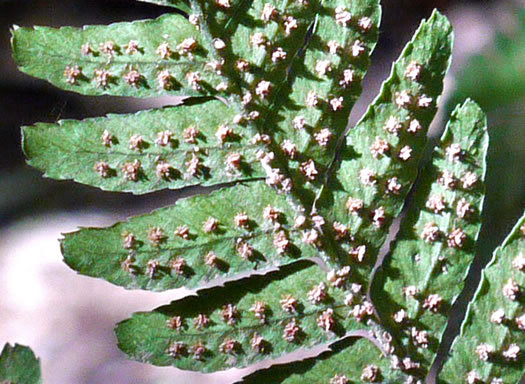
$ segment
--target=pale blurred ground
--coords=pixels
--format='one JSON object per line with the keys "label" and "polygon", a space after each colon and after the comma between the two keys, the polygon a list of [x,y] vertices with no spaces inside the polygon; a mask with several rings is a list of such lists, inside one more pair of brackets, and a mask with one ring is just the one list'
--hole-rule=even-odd
{"label": "pale blurred ground", "polygon": [[[35,171],[20,171],[20,163],[13,160],[13,165],[0,167],[0,199],[0,246],[0,346],[7,342],[30,345],[41,359],[44,382],[48,384],[193,383],[227,383],[240,378],[245,371],[234,370],[214,376],[185,373],[169,368],[157,368],[129,361],[118,351],[113,334],[114,325],[130,316],[133,311],[149,310],[180,297],[185,292],[180,290],[162,293],[128,291],[99,280],[78,275],[63,264],[57,240],[62,232],[74,231],[77,226],[102,226],[136,213],[148,211],[157,206],[165,205],[175,198],[173,194],[166,193],[138,199],[125,196],[95,192],[91,189],[41,179]],[[445,10],[455,27],[456,41],[452,73],[446,80],[446,92],[450,92],[454,85],[454,74],[471,54],[479,51],[492,41],[495,29],[512,30],[515,19],[511,2],[495,1],[488,4],[472,4],[456,5],[449,1]],[[390,70],[390,62],[395,59],[411,33],[419,23],[415,18],[412,24],[398,34],[383,36],[383,46],[378,45],[376,59],[365,81],[365,91],[362,99],[352,114],[352,122],[358,118],[375,95],[381,82]],[[96,106],[97,113],[142,109],[165,104],[167,100],[138,101],[107,99],[107,105],[90,98],[69,97],[67,103],[87,103],[82,117],[93,112],[88,106]],[[11,64],[0,75],[0,80],[5,84],[34,84],[39,82],[15,72]],[[77,15],[68,23],[69,14],[59,12],[57,7],[56,19],[49,21],[48,25],[70,24],[79,25],[90,22]],[[21,123],[30,123],[42,120],[41,116],[27,115]],[[26,25],[42,23],[42,17],[26,18]],[[73,190],[68,199],[61,199],[66,188]],[[388,11],[396,6],[394,2],[385,1]],[[53,113],[56,118],[63,108],[59,105]],[[13,119],[6,108],[4,112],[6,120]],[[436,130],[442,129],[442,124],[437,119]],[[30,204],[23,203],[32,196],[34,201]],[[14,157],[21,155],[12,151]]]}

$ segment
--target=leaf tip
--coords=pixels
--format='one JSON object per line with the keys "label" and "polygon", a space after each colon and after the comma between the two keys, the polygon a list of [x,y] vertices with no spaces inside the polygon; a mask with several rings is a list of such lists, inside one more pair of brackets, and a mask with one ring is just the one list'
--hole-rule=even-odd
{"label": "leaf tip", "polygon": [[439,11],[438,9],[434,9],[431,15],[428,20],[423,20],[422,23],[430,26],[432,30],[438,28],[444,31],[447,36],[453,37],[453,28],[447,16]]}

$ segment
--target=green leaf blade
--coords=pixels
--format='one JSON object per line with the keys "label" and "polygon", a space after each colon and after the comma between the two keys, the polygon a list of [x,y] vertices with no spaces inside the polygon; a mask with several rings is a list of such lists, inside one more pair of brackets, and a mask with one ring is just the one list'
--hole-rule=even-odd
{"label": "green leaf blade", "polygon": [[[52,124],[41,124],[23,128],[23,148],[30,165],[45,172],[45,176],[57,179],[72,179],[81,183],[98,187],[104,190],[129,192],[141,194],[163,189],[176,189],[193,185],[210,185],[257,178],[265,175],[255,154],[265,146],[252,142],[254,133],[233,123],[233,110],[221,102],[214,99],[203,104],[179,106],[124,115],[111,115],[107,117],[87,119],[82,121],[67,120]],[[220,132],[226,126],[232,132],[222,139]]]}
{"label": "green leaf blade", "polygon": [[[65,262],[72,268],[85,275],[103,278],[111,283],[133,289],[162,290],[184,287],[196,287],[211,284],[219,279],[231,279],[243,274],[249,274],[255,270],[262,271],[291,263],[301,258],[315,258],[323,251],[303,242],[303,233],[293,225],[297,213],[284,196],[277,193],[261,181],[219,190],[207,195],[181,199],[172,207],[161,209],[150,214],[133,218],[108,228],[88,228],[66,235],[61,244]],[[247,218],[245,226],[235,224],[240,213],[245,213]],[[275,222],[268,218],[268,206],[278,213]]]}
{"label": "green leaf blade", "polygon": [[[367,280],[381,246],[385,242],[392,219],[400,213],[405,199],[415,179],[419,162],[425,147],[427,129],[437,110],[437,100],[443,88],[443,79],[449,65],[453,38],[451,26],[446,17],[435,11],[429,19],[423,22],[394,65],[390,77],[383,85],[380,93],[356,127],[347,134],[346,143],[340,154],[340,162],[334,168],[334,174],[330,175],[317,203],[318,209],[328,217],[332,223],[336,222],[348,227],[355,238],[350,245],[346,244],[341,245],[340,258],[342,263],[354,265],[362,271],[363,279]],[[358,246],[367,248],[364,257],[357,252]],[[412,63],[418,68],[414,71],[407,70]],[[348,256],[350,251],[355,257]]]}
{"label": "green leaf blade", "polygon": [[[181,96],[207,96],[216,94],[215,88],[223,79],[206,65],[211,61],[210,49],[197,29],[182,16],[177,14],[168,14],[153,20],[117,23],[106,26],[86,26],[82,29],[70,27],[54,28],[45,27],[23,28],[15,26],[12,32],[12,43],[14,58],[21,71],[38,78],[46,80],[60,88],[88,95],[107,95],[141,97],[151,97],[164,95]],[[190,74],[199,73],[201,80],[197,85],[190,82]],[[193,39],[192,47],[184,50],[181,45],[187,39]],[[170,50],[163,56],[161,47],[165,42]],[[131,41],[138,45],[133,48]]]}
{"label": "green leaf blade", "polygon": [[[232,101],[240,107],[247,122],[260,128],[268,122],[268,115],[272,114],[282,101],[283,96],[281,90],[289,75],[289,68],[304,45],[308,31],[312,24],[318,7],[318,0],[305,5],[292,2],[280,2],[276,0],[247,2],[239,0],[227,0],[215,2],[196,0],[192,1],[192,16],[201,28],[203,35],[212,46],[216,47],[216,63],[219,71],[228,79],[227,91],[230,95]],[[254,118],[250,113],[260,116]]]}
{"label": "green leaf blade", "polygon": [[[364,324],[348,314],[349,308],[345,303],[345,286],[338,288],[330,283],[325,272],[318,265],[293,266],[293,274],[289,273],[292,268],[286,268],[280,272],[256,277],[199,293],[197,297],[189,297],[148,313],[137,313],[130,319],[119,324],[116,330],[120,348],[134,359],[162,366],[172,365],[182,369],[210,372],[236,367],[241,368],[258,362],[277,358],[301,348],[308,348],[340,338],[348,331],[365,328]],[[314,302],[312,293],[320,284],[324,285],[322,298]],[[285,309],[282,302],[288,298],[297,302],[290,311]],[[329,311],[332,323],[330,327],[318,320]],[[209,322],[204,327],[197,319],[204,314]],[[206,348],[202,355],[194,352],[199,344]],[[233,350],[227,350],[227,340],[235,340]],[[168,350],[176,343],[181,343],[177,353]],[[234,316],[227,317],[228,305],[232,305]],[[258,313],[257,306],[262,309]]]}
{"label": "green leaf blade", "polygon": [[[398,370],[392,370],[390,359],[385,356],[370,340],[363,338],[357,338],[344,341],[331,347],[334,351],[325,354],[315,361],[310,362],[306,361],[303,365],[308,366],[308,370],[304,374],[296,373],[283,380],[278,382],[284,384],[298,384],[306,382],[310,383],[341,383],[346,377],[347,383],[361,383],[374,382],[388,384],[401,383],[406,381],[407,376]],[[258,383],[258,381],[247,380],[247,383],[253,384]],[[376,375],[371,375],[374,371]]]}
{"label": "green leaf blade", "polygon": [[[291,69],[289,100],[284,104],[279,116],[280,121],[275,135],[279,143],[288,140],[296,145],[298,154],[296,158],[289,161],[289,167],[300,176],[299,165],[309,158],[315,161],[321,175],[326,171],[333,160],[338,140],[346,128],[350,111],[361,92],[361,81],[364,77],[370,64],[370,57],[378,41],[381,10],[378,0],[360,0],[349,3],[342,1],[323,1],[319,7],[313,32],[302,56],[294,64]],[[308,99],[309,94],[317,96],[318,100],[314,106]],[[343,21],[345,16],[352,15],[348,22]],[[320,182],[324,181],[324,177],[319,177]],[[303,118],[303,123],[297,122]]]}
{"label": "green leaf blade", "polygon": [[23,384],[42,384],[40,362],[35,356],[32,350],[28,347],[17,344],[14,345],[6,344],[3,349],[0,355],[0,382],[4,383]]}
{"label": "green leaf blade", "polygon": [[[421,171],[422,176],[411,203],[389,255],[375,277],[372,289],[372,299],[384,324],[403,345],[406,354],[419,363],[423,372],[427,373],[432,363],[448,322],[451,307],[462,290],[470,265],[476,254],[475,244],[480,230],[484,196],[485,159],[488,147],[488,138],[486,117],[477,104],[469,100],[454,111],[440,142],[434,151],[431,163]],[[466,175],[475,175],[475,183],[471,184]]]}
{"label": "green leaf blade", "polygon": [[[500,379],[502,383],[518,383],[523,375],[525,340],[525,333],[523,329],[524,312],[523,295],[525,284],[525,273],[523,267],[523,258],[525,254],[525,216],[522,216],[501,246],[496,249],[492,260],[483,271],[481,282],[475,295],[469,306],[466,316],[461,328],[461,333],[454,342],[451,352],[451,357],[447,360],[439,377],[440,383],[452,383],[465,382],[469,376],[475,382],[489,382],[495,379]],[[486,360],[482,350],[488,351]],[[514,291],[516,297],[512,297]]]}

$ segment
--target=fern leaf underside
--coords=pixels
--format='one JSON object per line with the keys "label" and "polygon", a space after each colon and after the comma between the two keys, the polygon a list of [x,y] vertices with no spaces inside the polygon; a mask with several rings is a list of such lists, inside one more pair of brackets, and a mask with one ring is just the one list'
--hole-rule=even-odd
{"label": "fern leaf underside", "polygon": [[[484,193],[485,157],[488,144],[485,115],[470,99],[456,109],[430,163],[416,182],[429,126],[435,115],[451,56],[453,37],[450,22],[437,11],[425,20],[402,52],[380,92],[358,124],[343,138],[351,108],[357,99],[379,35],[381,11],[378,0],[317,0],[302,2],[142,0],[179,9],[183,14],[167,14],[158,19],[81,28],[14,27],[12,41],[14,56],[21,70],[64,89],[84,94],[143,97],[160,96],[191,96],[179,106],[128,114],[23,127],[23,148],[29,163],[54,179],[69,179],[106,190],[140,194],[197,185],[218,187],[213,193],[182,199],[172,206],[104,228],[85,228],[65,235],[60,244],[66,262],[73,270],[131,289],[164,290],[182,287],[197,288],[196,294],[149,312],[136,313],[115,328],[120,348],[133,359],[158,365],[207,372],[248,365],[281,357],[299,349],[332,342],[332,350],[317,359],[287,366],[282,376],[271,370],[247,378],[246,382],[329,382],[335,384],[354,382],[418,382],[429,372],[450,312],[475,253]],[[523,265],[523,223],[519,223],[490,264],[440,379],[447,383],[500,378],[507,383],[518,381],[523,360]],[[376,259],[415,182],[416,192],[385,262],[371,281]],[[479,333],[502,293],[506,298],[503,319],[481,345],[492,350],[480,355]],[[509,273],[493,282],[497,267]],[[352,332],[369,332],[369,338],[355,338]],[[481,361],[472,360],[473,347]]]}

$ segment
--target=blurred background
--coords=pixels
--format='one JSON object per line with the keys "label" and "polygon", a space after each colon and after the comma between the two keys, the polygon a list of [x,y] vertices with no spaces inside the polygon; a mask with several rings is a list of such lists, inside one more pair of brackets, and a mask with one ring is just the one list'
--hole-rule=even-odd
{"label": "blurred background", "polygon": [[[170,104],[177,102],[168,98],[145,100],[109,97],[86,97],[59,90],[44,82],[18,72],[11,57],[9,45],[9,29],[14,23],[22,26],[41,25],[51,26],[99,24],[157,17],[170,9],[129,0],[0,0],[0,53],[2,60],[0,81],[0,347],[6,342],[16,342],[32,346],[42,361],[44,382],[49,384],[162,383],[225,383],[242,376],[246,371],[235,370],[215,376],[181,373],[175,369],[156,368],[128,361],[117,349],[112,331],[115,323],[126,318],[134,311],[149,310],[187,293],[179,290],[158,294],[127,291],[105,282],[77,275],[62,263],[57,238],[79,226],[100,226],[171,203],[182,195],[168,191],[139,197],[105,192],[70,182],[61,182],[44,179],[40,173],[26,166],[20,147],[20,126],[69,118],[83,118],[103,115],[110,112],[123,113]],[[351,122],[355,122],[378,91],[381,81],[387,77],[391,65],[423,17],[427,17],[433,8],[438,8],[450,18],[456,33],[454,59],[441,102],[442,109],[432,128],[431,135],[438,136],[442,131],[445,117],[456,103],[468,96],[479,102],[488,113],[491,139],[486,206],[478,262],[472,272],[474,279],[494,248],[504,237],[525,208],[525,13],[519,13],[525,6],[525,0],[383,0],[384,14],[381,37],[373,58],[373,64],[365,81],[363,97],[351,115]]]}

